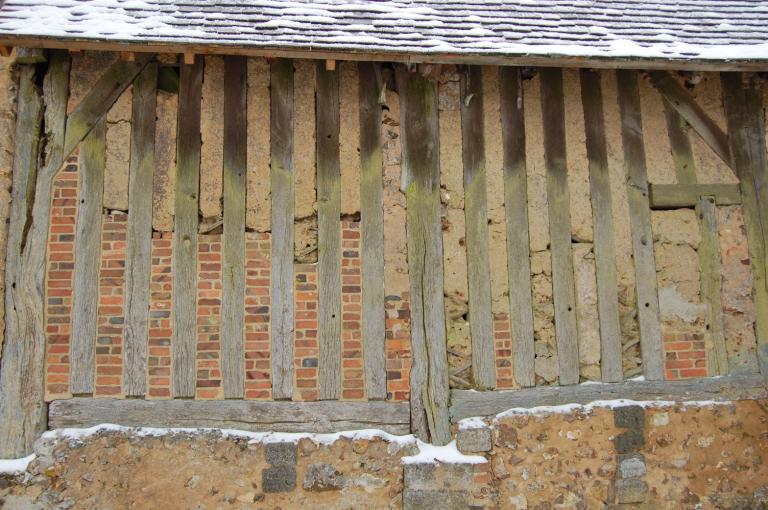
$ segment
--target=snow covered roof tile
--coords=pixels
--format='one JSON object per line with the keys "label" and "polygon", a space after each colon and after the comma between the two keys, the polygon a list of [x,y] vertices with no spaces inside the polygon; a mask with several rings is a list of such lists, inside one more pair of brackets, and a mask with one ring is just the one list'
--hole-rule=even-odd
{"label": "snow covered roof tile", "polygon": [[348,53],[416,55],[435,57],[454,55],[507,58],[523,56],[641,60],[768,61],[768,0],[310,0],[5,0],[0,8],[0,40],[52,40],[126,43],[140,45],[183,45]]}

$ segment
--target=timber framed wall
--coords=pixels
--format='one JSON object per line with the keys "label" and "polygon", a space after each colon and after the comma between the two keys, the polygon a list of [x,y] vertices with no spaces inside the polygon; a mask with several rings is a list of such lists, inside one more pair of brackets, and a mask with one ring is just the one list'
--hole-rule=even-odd
{"label": "timber framed wall", "polygon": [[[24,453],[45,423],[47,401],[52,427],[103,421],[114,411],[130,423],[165,423],[182,406],[192,423],[207,423],[212,409],[240,427],[329,430],[375,426],[399,433],[409,430],[441,444],[450,440],[449,405],[454,419],[464,415],[468,398],[492,410],[506,402],[535,404],[539,395],[588,381],[616,383],[642,375],[650,386],[632,381],[609,391],[658,391],[663,381],[728,374],[758,385],[768,369],[768,290],[765,279],[765,86],[755,74],[691,75],[592,70],[386,64],[207,56],[182,64],[175,55],[141,56],[129,62],[112,53],[50,51],[47,63],[21,65],[13,208],[7,257],[6,330],[0,390],[6,396],[26,385],[35,389],[16,407],[0,399],[3,438],[15,438],[5,456]],[[47,131],[45,167],[36,168],[41,114]],[[37,89],[38,73],[45,72],[45,87]],[[6,426],[21,415],[21,429]]]}

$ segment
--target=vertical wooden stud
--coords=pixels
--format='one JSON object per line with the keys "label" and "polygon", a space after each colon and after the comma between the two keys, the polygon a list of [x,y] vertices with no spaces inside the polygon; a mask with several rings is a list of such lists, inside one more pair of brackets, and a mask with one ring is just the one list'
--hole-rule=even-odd
{"label": "vertical wooden stud", "polygon": [[567,166],[565,144],[564,103],[562,73],[560,68],[541,69],[541,102],[544,126],[544,139],[552,265],[552,275],[555,313],[555,325],[559,367],[559,384],[564,385],[577,384],[579,380],[578,331],[576,319],[575,288],[571,242],[570,202],[567,178]]}
{"label": "vertical wooden stud", "polygon": [[94,392],[95,352],[97,335],[98,277],[100,264],[102,209],[106,155],[106,119],[102,118],[83,141],[80,169],[81,179],[75,241],[76,245],[73,281],[73,290],[70,391],[74,394],[90,394]]}
{"label": "vertical wooden stud", "polygon": [[173,291],[172,384],[174,397],[194,397],[196,384],[196,337],[197,252],[199,181],[201,145],[200,128],[201,96],[203,61],[199,58],[196,63],[181,65],[178,118],[175,206],[175,223],[173,241]]}
{"label": "vertical wooden stud", "polygon": [[270,140],[271,160],[270,182],[271,188],[272,264],[271,294],[272,298],[271,335],[272,375],[273,399],[291,399],[293,390],[294,316],[293,301],[294,215],[295,187],[293,165],[293,126],[294,120],[293,103],[294,77],[293,62],[284,58],[271,62],[271,136]]}
{"label": "vertical wooden stud", "polygon": [[243,398],[245,385],[245,352],[244,348],[245,316],[245,233],[247,144],[246,57],[226,56],[224,66],[224,92],[223,185],[223,217],[222,320],[221,338],[223,387],[225,398]]}
{"label": "vertical wooden stud", "polygon": [[341,394],[341,230],[340,220],[341,208],[340,185],[339,120],[339,80],[337,71],[327,69],[322,61],[318,61],[316,72],[317,85],[316,102],[316,144],[318,215],[318,292],[320,296],[318,311],[319,315],[318,333],[319,339],[319,399],[338,399]]}
{"label": "vertical wooden stud", "polygon": [[647,380],[660,380],[664,379],[662,340],[659,313],[659,306],[648,193],[648,187],[640,107],[640,99],[637,80],[637,71],[619,70],[617,76],[622,127],[622,139],[624,154],[624,161],[627,177],[627,187],[636,284],[636,294],[644,375]]}
{"label": "vertical wooden stud", "polygon": [[603,382],[620,382],[623,378],[621,333],[618,306],[618,290],[614,236],[612,201],[604,121],[601,73],[588,70],[581,70],[581,92],[585,123],[586,147],[589,165],[590,189],[594,228],[594,245],[598,299],[598,311],[601,339],[601,374]]}
{"label": "vertical wooden stud", "polygon": [[722,73],[721,80],[729,135],[728,139],[732,166],[741,184],[742,203],[750,255],[750,261],[754,274],[754,292],[758,362],[762,375],[768,380],[768,250],[766,243],[768,236],[768,176],[768,162],[766,158],[765,131],[762,116],[763,108],[761,91],[753,85],[745,85],[741,73]]}
{"label": "vertical wooden stud", "polygon": [[134,81],[131,130],[131,150],[129,184],[125,278],[124,362],[123,391],[126,396],[142,396],[146,394],[147,380],[147,363],[151,257],[153,180],[155,161],[155,131],[158,65],[151,62]]}
{"label": "vertical wooden stud", "polygon": [[413,363],[410,374],[412,430],[421,438],[442,446],[450,440],[448,409],[449,393],[443,289],[443,270],[439,186],[440,179],[439,170],[438,110],[436,87],[432,81],[416,73],[411,73],[401,66],[395,71],[401,106],[403,136],[402,141],[403,167],[407,206],[407,237],[412,306],[411,312]]}
{"label": "vertical wooden stud", "polygon": [[527,177],[523,99],[523,90],[519,68],[500,67],[501,93],[501,110],[504,162],[504,175],[507,251],[510,298],[510,321],[511,325],[514,377],[520,386],[527,387],[535,385],[534,363],[535,359],[530,260],[530,246],[528,216]]}
{"label": "vertical wooden stud", "polygon": [[381,75],[379,64],[367,62],[359,63],[360,127],[361,189],[360,193],[361,209],[362,305],[365,379],[367,397],[372,400],[382,400],[386,398],[386,371],[384,289],[384,254],[382,156],[381,139],[381,107],[379,103],[379,92],[383,85],[377,77]]}
{"label": "vertical wooden stud", "polygon": [[482,69],[478,66],[467,66],[461,72],[461,94],[462,158],[464,169],[465,208],[466,224],[466,243],[468,267],[469,308],[472,356],[472,372],[475,385],[483,389],[493,389],[496,385],[495,348],[494,343],[490,280],[487,201],[485,170],[485,147],[483,124]]}

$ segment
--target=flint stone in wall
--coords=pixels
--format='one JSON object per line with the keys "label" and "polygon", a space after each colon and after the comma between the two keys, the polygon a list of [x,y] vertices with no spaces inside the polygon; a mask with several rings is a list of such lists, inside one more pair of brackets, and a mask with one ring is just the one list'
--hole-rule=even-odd
{"label": "flint stone in wall", "polygon": [[322,491],[341,490],[348,482],[347,478],[338,471],[335,466],[328,464],[312,464],[308,467],[304,478],[303,487],[305,490],[316,491]]}
{"label": "flint stone in wall", "polygon": [[293,443],[281,442],[283,443],[271,443],[266,445],[266,457],[268,462],[273,466],[294,466],[297,461],[297,452],[298,448],[297,444]]}

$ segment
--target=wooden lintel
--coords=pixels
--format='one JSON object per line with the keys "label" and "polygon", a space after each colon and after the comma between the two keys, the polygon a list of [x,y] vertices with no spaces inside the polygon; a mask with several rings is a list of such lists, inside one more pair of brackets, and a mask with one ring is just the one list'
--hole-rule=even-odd
{"label": "wooden lintel", "polygon": [[330,59],[329,59],[325,61],[325,70],[328,71],[335,71],[336,69],[336,60]]}
{"label": "wooden lintel", "polygon": [[104,423],[112,423],[127,426],[205,428],[217,428],[236,429],[254,432],[303,432],[326,433],[364,429],[379,429],[392,434],[409,434],[409,403],[323,401],[309,402],[226,400],[175,400],[107,399],[75,398],[52,401],[49,407],[48,422],[50,428],[89,427]]}
{"label": "wooden lintel", "polygon": [[651,81],[671,107],[682,117],[707,144],[727,165],[731,166],[731,160],[727,135],[679,83],[667,72],[658,71],[650,73]]}
{"label": "wooden lintel", "polygon": [[130,51],[123,51],[121,52],[120,53],[120,58],[123,60],[131,62],[135,61],[136,57],[134,52]]}
{"label": "wooden lintel", "polygon": [[196,54],[239,55],[270,58],[321,59],[386,62],[493,65],[508,65],[532,67],[587,67],[595,69],[650,69],[704,71],[765,71],[768,67],[768,59],[746,59],[733,60],[701,59],[685,57],[671,58],[584,57],[576,56],[526,55],[482,55],[451,53],[424,54],[416,55],[402,51],[359,52],[341,51],[319,51],[315,49],[279,48],[264,48],[226,44],[187,44],[106,42],[99,40],[83,40],[55,39],[25,36],[2,36],[0,44],[15,46],[69,49],[73,51],[91,50],[102,51],[130,51],[156,53],[181,53],[190,52]]}
{"label": "wooden lintel", "polygon": [[694,208],[698,203],[700,197],[707,196],[714,197],[716,205],[736,205],[741,204],[741,193],[739,184],[650,184],[650,205],[652,209]]}
{"label": "wooden lintel", "polygon": [[552,406],[570,404],[585,404],[598,400],[627,399],[649,401],[672,401],[679,402],[704,400],[723,401],[746,399],[760,399],[768,397],[768,388],[759,374],[746,376],[730,376],[672,381],[635,381],[631,380],[620,383],[564,386],[551,386],[517,390],[479,392],[468,390],[452,390],[451,395],[450,421],[455,422],[465,418],[479,416],[491,416],[515,408],[530,408],[538,406]]}

